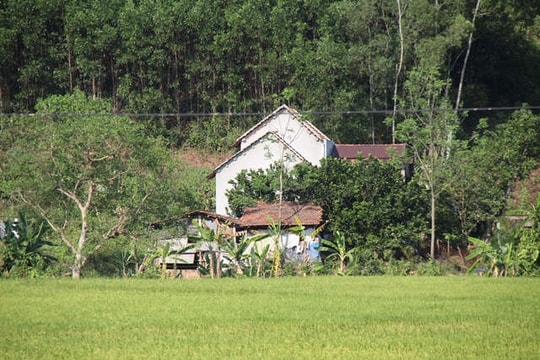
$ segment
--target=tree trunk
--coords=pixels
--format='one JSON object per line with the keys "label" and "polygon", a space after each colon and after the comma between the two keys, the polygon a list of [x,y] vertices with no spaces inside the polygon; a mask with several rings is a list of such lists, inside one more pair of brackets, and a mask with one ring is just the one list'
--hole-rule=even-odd
{"label": "tree trunk", "polygon": [[478,12],[480,6],[481,0],[477,0],[475,8],[473,12],[472,22],[473,28],[469,35],[466,52],[464,59],[463,64],[460,75],[460,80],[458,84],[458,89],[456,99],[455,108],[456,112],[459,109],[461,100],[463,84],[464,80],[465,73],[469,57],[472,45],[473,36],[475,23]]}
{"label": "tree trunk", "polygon": [[76,280],[80,278],[81,272],[81,268],[79,264],[74,264],[71,266],[72,274],[72,279],[74,279]]}
{"label": "tree trunk", "polygon": [[430,255],[431,259],[435,259],[435,249],[436,231],[435,233],[436,227],[436,221],[435,217],[436,209],[436,198],[435,193],[433,188],[432,187],[431,194],[431,232],[430,251]]}
{"label": "tree trunk", "polygon": [[396,66],[396,75],[394,85],[393,103],[392,124],[392,142],[394,145],[396,141],[395,134],[396,126],[395,119],[397,111],[397,97],[398,93],[399,79],[401,72],[404,60],[404,38],[402,28],[402,11],[401,4],[400,0],[395,0],[397,1],[398,15],[398,25],[400,44],[400,56],[398,64]]}
{"label": "tree trunk", "polygon": [[210,277],[213,279],[215,275],[216,272],[214,262],[214,251],[210,251],[209,253],[209,257]]}
{"label": "tree trunk", "polygon": [[221,249],[219,246],[218,249],[216,256],[216,276],[217,278],[221,278],[222,273],[221,262]]}

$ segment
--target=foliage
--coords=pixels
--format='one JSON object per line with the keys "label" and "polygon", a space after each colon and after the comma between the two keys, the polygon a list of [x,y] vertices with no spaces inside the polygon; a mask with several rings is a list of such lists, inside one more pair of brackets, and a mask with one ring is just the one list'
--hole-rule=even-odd
{"label": "foliage", "polygon": [[477,129],[466,146],[462,146],[454,151],[449,160],[445,193],[459,220],[461,229],[461,236],[466,239],[469,235],[478,236],[491,236],[492,224],[499,218],[508,207],[507,200],[509,190],[515,185],[516,181],[526,176],[533,168],[540,153],[537,140],[540,135],[540,117],[526,110],[519,110],[512,113],[510,122],[498,125],[491,129],[485,119],[481,121]]}
{"label": "foliage", "polygon": [[37,276],[44,273],[49,265],[56,260],[51,251],[54,244],[46,239],[47,229],[47,225],[43,222],[28,221],[26,216],[22,211],[17,219],[2,224],[4,228],[0,228],[0,271],[5,276],[26,276],[30,277]]}
{"label": "foliage", "polygon": [[224,256],[230,265],[230,272],[232,276],[241,275],[245,274],[250,275],[250,271],[248,271],[250,267],[249,260],[254,256],[256,256],[257,262],[257,268],[256,275],[258,276],[264,274],[263,268],[264,266],[264,262],[268,253],[268,248],[262,248],[261,252],[255,249],[257,248],[256,243],[270,236],[270,234],[260,234],[250,237],[242,236],[238,241],[234,238],[225,239],[222,249],[226,252]]}
{"label": "foliage", "polygon": [[208,119],[204,118],[191,122],[189,128],[184,132],[185,138],[182,144],[188,146],[198,149],[203,149],[212,152],[223,152],[227,151],[241,133],[242,125],[239,121],[231,121],[231,119],[227,117],[221,117],[215,116]]}
{"label": "foliage", "polygon": [[222,250],[224,245],[231,241],[231,237],[227,230],[227,224],[222,224],[218,222],[215,223],[215,228],[210,227],[207,223],[200,223],[195,219],[193,219],[193,224],[197,229],[199,235],[193,236],[189,236],[190,241],[206,247],[208,248],[205,261],[208,266],[208,269],[200,269],[204,272],[207,272],[211,278],[220,278],[223,274],[223,267]]}
{"label": "foliage", "polygon": [[183,254],[196,247],[198,244],[189,244],[185,246],[180,249],[174,249],[169,241],[164,241],[164,243],[160,246],[155,249],[146,260],[148,264],[152,264],[157,260],[161,264],[160,269],[160,275],[162,280],[167,278],[167,261],[172,260],[175,262],[184,262],[179,256]]}
{"label": "foliage", "polygon": [[[150,114],[142,121],[151,123],[177,141],[219,150],[246,125],[255,121],[251,114],[268,113],[283,102],[306,111],[315,111],[314,122],[333,139],[342,142],[378,142],[394,138],[377,112],[393,108],[398,98],[405,98],[405,81],[420,67],[438,66],[443,79],[449,79],[448,95],[455,97],[462,72],[467,67],[462,98],[464,107],[510,106],[521,103],[534,103],[539,96],[538,73],[538,1],[515,1],[483,0],[476,21],[471,19],[476,1],[379,1],[322,0],[311,2],[273,1],[262,3],[253,0],[226,2],[199,0],[80,1],[5,0],[0,7],[0,112],[33,112],[39,99],[80,89],[89,97],[109,99],[115,112]],[[196,114],[240,112],[250,116],[227,116],[220,119]],[[465,114],[464,122],[470,130],[478,119],[478,114]],[[342,110],[370,110],[376,113],[343,113]],[[470,55],[463,59],[466,48]]]}
{"label": "foliage", "polygon": [[489,242],[485,242],[479,239],[469,237],[469,241],[474,245],[474,249],[468,254],[467,259],[476,259],[468,271],[472,271],[480,265],[487,266],[487,274],[495,277],[504,276],[529,275],[537,272],[539,266],[540,252],[540,196],[536,204],[531,206],[527,216],[517,228],[504,231],[504,230],[499,224],[498,233]]}
{"label": "foliage", "polygon": [[347,249],[344,235],[338,231],[334,231],[334,242],[326,239],[321,239],[321,245],[319,249],[321,252],[325,253],[325,261],[336,261],[339,265],[337,272],[338,275],[346,275],[346,266],[348,262],[355,262],[355,253],[357,249],[353,248],[351,249]]}
{"label": "foliage", "polygon": [[[323,160],[319,168],[305,163],[297,165],[291,172],[284,174],[283,199],[317,203],[322,206],[328,231],[340,230],[346,238],[347,246],[368,248],[368,252],[375,253],[382,257],[406,257],[423,249],[421,234],[426,226],[426,193],[413,181],[406,182],[400,173],[403,164],[398,161],[383,162],[375,159],[365,159],[352,162],[330,158]],[[240,173],[235,181],[236,187],[229,192],[229,203],[233,202],[237,210],[258,200],[275,201],[273,182],[277,180],[277,172],[273,167],[266,171],[247,171]]]}
{"label": "foliage", "polygon": [[[14,119],[10,122],[4,122],[5,130],[2,142],[2,192],[37,213],[44,218],[61,243],[70,250],[72,258],[69,264],[74,277],[78,277],[88,257],[106,241],[126,233],[135,233],[157,219],[170,217],[185,205],[184,192],[171,191],[169,177],[172,164],[170,154],[160,139],[146,136],[144,127],[125,118],[93,115],[84,119],[64,117],[60,119],[41,117],[28,120]],[[41,112],[86,113],[108,113],[111,109],[104,101],[87,99],[80,91],[70,96],[54,96],[39,103]]]}
{"label": "foliage", "polygon": [[487,274],[495,277],[511,275],[514,275],[516,270],[515,268],[516,264],[515,260],[514,243],[505,241],[498,238],[488,243],[482,240],[470,237],[469,240],[475,247],[469,254],[467,257],[468,260],[475,258],[477,258],[475,262],[471,265],[470,270],[471,271],[476,268],[479,263],[486,263],[487,267]]}
{"label": "foliage", "polygon": [[430,193],[430,216],[431,220],[430,253],[431,258],[435,258],[436,226],[436,214],[437,202],[445,187],[445,179],[448,166],[448,157],[454,149],[453,137],[457,129],[458,120],[456,114],[450,111],[450,106],[448,98],[445,94],[446,80],[440,77],[440,63],[436,63],[423,66],[414,71],[409,71],[409,77],[404,85],[405,91],[405,97],[401,106],[407,107],[412,110],[397,127],[397,137],[399,141],[407,143],[413,158],[419,182],[427,187]]}

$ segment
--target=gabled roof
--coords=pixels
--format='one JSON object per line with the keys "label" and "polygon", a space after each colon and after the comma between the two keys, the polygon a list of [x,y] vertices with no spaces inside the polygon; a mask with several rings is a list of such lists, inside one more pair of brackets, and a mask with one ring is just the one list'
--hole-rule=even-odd
{"label": "gabled roof", "polygon": [[[305,226],[313,226],[320,225],[322,221],[323,209],[319,206],[308,204],[301,204],[293,202],[281,202],[281,224],[285,226],[292,226],[297,225],[296,218],[300,220],[301,224]],[[269,219],[277,223],[280,216],[280,203],[266,203],[260,202],[252,207],[246,207],[243,214],[239,220],[240,226],[245,228],[254,227],[268,227],[271,223]]]}
{"label": "gabled roof", "polygon": [[271,137],[285,146],[285,148],[292,152],[297,156],[303,161],[307,161],[301,154],[292,147],[280,136],[274,132],[267,132],[267,133],[252,143],[244,149],[236,153],[231,157],[216,167],[207,177],[209,179],[213,178],[220,169],[225,166],[232,161],[248,151],[259,143],[263,142]]}
{"label": "gabled roof", "polygon": [[370,156],[382,160],[389,160],[393,155],[395,153],[399,155],[405,152],[406,144],[335,144],[332,156],[344,159],[353,160],[357,159],[358,153],[361,153],[362,157],[366,158]]}
{"label": "gabled roof", "polygon": [[285,105],[281,105],[281,106],[260,121],[235,140],[233,147],[238,147],[242,140],[254,131],[262,126],[269,121],[274,117],[283,112],[287,112],[293,116],[297,120],[310,132],[320,140],[331,140],[311,123],[307,120],[301,120],[301,115],[296,109],[292,109]]}

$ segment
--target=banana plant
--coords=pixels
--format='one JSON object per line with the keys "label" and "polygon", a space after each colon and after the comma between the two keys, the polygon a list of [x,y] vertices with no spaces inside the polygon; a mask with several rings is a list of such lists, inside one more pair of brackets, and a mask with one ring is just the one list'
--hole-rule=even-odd
{"label": "banana plant", "polygon": [[265,277],[265,266],[268,260],[268,256],[270,248],[270,244],[266,244],[264,247],[260,248],[253,246],[251,250],[251,258],[253,263],[255,263],[256,269],[256,277]]}
{"label": "banana plant", "polygon": [[348,250],[345,243],[345,238],[343,234],[339,231],[335,231],[334,236],[335,240],[331,241],[326,239],[321,239],[321,245],[319,249],[320,251],[327,252],[326,260],[336,260],[339,262],[339,266],[338,275],[344,275],[346,272],[346,267],[347,263],[354,261],[354,255],[356,251],[356,247]]}
{"label": "banana plant", "polygon": [[38,268],[51,263],[57,259],[47,252],[47,248],[55,246],[52,242],[45,240],[46,226],[44,222],[36,223],[28,222],[24,213],[20,213],[18,219],[6,223],[4,238],[0,240],[2,243],[1,255],[3,262],[2,269],[9,274],[9,273],[16,268],[25,272],[28,270],[43,270]]}
{"label": "banana plant", "polygon": [[152,263],[156,260],[159,259],[161,265],[161,269],[160,273],[161,275],[161,279],[165,279],[167,276],[167,259],[171,259],[175,261],[184,262],[186,261],[179,256],[183,254],[194,248],[198,244],[190,244],[186,246],[181,249],[172,249],[170,242],[165,242],[163,246],[159,247],[151,253],[147,259],[148,263]]}
{"label": "banana plant", "polygon": [[272,218],[268,217],[269,225],[269,232],[270,236],[274,239],[273,260],[272,269],[272,276],[276,277],[281,275],[282,263],[281,265],[282,257],[282,249],[281,245],[282,233],[281,219],[278,219],[278,222],[275,222]]}
{"label": "banana plant", "polygon": [[200,224],[195,218],[192,223],[198,229],[198,236],[189,236],[189,239],[199,244],[205,243],[209,248],[209,252],[206,257],[208,259],[210,268],[209,271],[211,279],[215,277],[220,278],[222,274],[222,248],[229,239],[230,237],[225,229],[228,228],[217,222],[216,225],[216,231],[205,224]]}
{"label": "banana plant", "polygon": [[249,259],[250,255],[248,252],[249,247],[253,244],[264,239],[269,237],[271,234],[259,234],[253,237],[249,237],[243,236],[238,243],[235,238],[226,239],[223,243],[222,249],[226,252],[225,256],[227,260],[231,263],[232,275],[239,275],[243,274],[246,267],[246,260]]}
{"label": "banana plant", "polygon": [[514,275],[516,269],[517,259],[514,249],[514,244],[510,242],[504,243],[498,240],[491,241],[489,243],[473,237],[469,237],[469,241],[473,244],[474,247],[465,258],[469,260],[476,258],[475,262],[470,266],[468,271],[469,273],[476,268],[479,263],[487,263],[488,267],[488,271],[487,274],[495,277],[506,276],[509,274],[510,269]]}

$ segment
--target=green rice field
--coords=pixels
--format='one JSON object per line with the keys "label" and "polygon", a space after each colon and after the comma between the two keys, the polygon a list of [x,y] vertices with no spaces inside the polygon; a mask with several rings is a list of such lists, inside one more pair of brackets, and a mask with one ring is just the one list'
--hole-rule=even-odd
{"label": "green rice field", "polygon": [[112,279],[0,280],[0,359],[7,359],[540,359],[540,278],[432,277],[319,277],[267,279],[224,279],[174,280]]}

